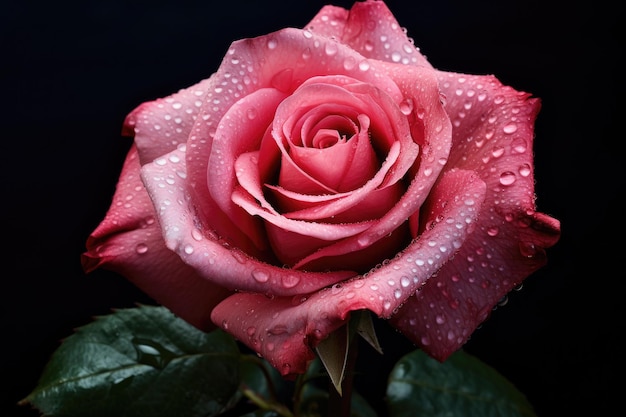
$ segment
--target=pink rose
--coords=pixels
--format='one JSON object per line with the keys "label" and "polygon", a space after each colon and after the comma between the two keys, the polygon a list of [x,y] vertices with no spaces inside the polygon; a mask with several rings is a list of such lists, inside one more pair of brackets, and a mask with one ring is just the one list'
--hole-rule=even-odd
{"label": "pink rose", "polygon": [[546,262],[545,249],[556,243],[560,233],[559,221],[535,211],[533,164],[533,128],[540,101],[501,83],[494,77],[436,71],[421,54],[382,1],[356,2],[351,10],[326,5],[305,29],[289,29],[232,43],[217,72],[197,84],[165,98],[142,104],[126,117],[123,134],[135,136],[107,216],[89,238],[83,264],[86,272],[102,267],[119,272],[160,303],[202,330],[219,326],[262,355],[286,377],[303,372],[314,355],[312,348],[347,321],[352,311],[366,309],[383,318],[431,356],[442,361],[463,345],[500,299]]}

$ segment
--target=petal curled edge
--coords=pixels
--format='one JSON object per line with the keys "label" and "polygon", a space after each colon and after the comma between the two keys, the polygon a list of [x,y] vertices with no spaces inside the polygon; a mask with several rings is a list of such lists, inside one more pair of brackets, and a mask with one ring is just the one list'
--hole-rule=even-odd
{"label": "petal curled edge", "polygon": [[180,147],[164,157],[141,167],[141,175],[155,207],[166,246],[178,255],[184,263],[192,267],[199,276],[215,284],[231,290],[251,291],[263,294],[281,296],[308,293],[354,276],[354,271],[337,271],[326,273],[310,273],[286,269],[263,263],[223,241],[211,230],[202,228],[203,223],[198,217],[195,211],[194,201],[190,195],[186,177],[185,147]]}
{"label": "petal curled edge", "polygon": [[440,180],[442,186],[436,188],[432,197],[438,203],[433,206],[429,217],[442,219],[431,223],[432,227],[415,240],[400,254],[388,263],[363,276],[345,281],[306,296],[268,298],[260,294],[237,293],[226,299],[213,309],[212,320],[265,358],[286,377],[292,377],[305,371],[307,364],[314,356],[312,348],[347,321],[352,310],[368,309],[383,318],[389,318],[429,280],[446,262],[450,261],[471,232],[485,194],[485,183],[473,173],[468,171],[456,171],[445,174]]}
{"label": "petal curled edge", "polygon": [[177,255],[165,247],[156,219],[153,205],[140,179],[140,166],[137,151],[134,144],[127,155],[113,199],[111,206],[105,217],[87,240],[87,251],[80,256],[83,268],[88,273],[100,267],[122,274],[135,285],[160,304],[166,305],[174,313],[200,329],[207,330],[215,328],[210,319],[210,312],[217,303],[227,296],[230,292],[200,277],[192,268],[184,264]]}

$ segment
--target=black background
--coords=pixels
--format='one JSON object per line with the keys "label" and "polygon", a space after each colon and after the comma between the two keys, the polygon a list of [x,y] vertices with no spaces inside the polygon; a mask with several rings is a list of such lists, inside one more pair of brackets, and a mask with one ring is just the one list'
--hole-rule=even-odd
{"label": "black background", "polygon": [[[197,1],[118,0],[70,2],[4,0],[0,14],[0,104],[2,226],[1,337],[1,416],[38,416],[36,412],[14,404],[32,390],[51,353],[73,329],[112,309],[152,302],[120,276],[101,270],[85,276],[79,261],[85,240],[106,212],[130,141],[119,134],[124,116],[141,102],[164,96],[209,76],[218,66],[231,40],[264,34],[288,26],[303,27],[327,1],[231,0],[219,2]],[[543,106],[536,125],[535,170],[538,210],[562,220],[562,240],[548,252],[548,265],[527,279],[522,290],[511,294],[508,305],[497,309],[466,345],[468,351],[494,367],[525,393],[540,417],[586,413],[605,415],[622,404],[624,313],[624,250],[626,218],[618,203],[624,196],[624,74],[618,67],[624,47],[617,33],[624,17],[618,2],[563,2],[559,4],[526,0],[469,2],[445,0],[408,2],[388,0],[389,7],[433,65],[439,69],[478,74],[495,74],[502,82],[542,98]],[[386,359],[364,363],[361,387],[381,397],[391,357],[409,347],[393,332],[382,340]],[[350,7],[351,1],[335,1],[336,5]]]}

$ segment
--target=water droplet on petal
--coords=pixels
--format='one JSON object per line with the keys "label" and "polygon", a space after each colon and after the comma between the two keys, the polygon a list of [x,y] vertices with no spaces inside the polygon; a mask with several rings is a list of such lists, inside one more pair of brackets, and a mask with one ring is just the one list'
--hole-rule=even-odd
{"label": "water droplet on petal", "polygon": [[503,155],[504,153],[504,147],[500,146],[497,146],[493,148],[492,153],[493,157],[495,157],[497,158]]}
{"label": "water droplet on petal", "polygon": [[515,182],[516,178],[515,174],[513,172],[509,171],[504,171],[500,176],[500,180],[499,180],[501,184],[507,186],[511,185]]}
{"label": "water droplet on petal", "polygon": [[148,246],[144,243],[139,243],[135,248],[136,253],[139,254],[145,254],[148,250]]}
{"label": "water droplet on petal", "polygon": [[252,271],[252,276],[257,282],[264,283],[268,281],[270,277],[270,275],[267,271],[259,269],[256,269]]}
{"label": "water droplet on petal", "polygon": [[249,108],[246,112],[246,114],[249,120],[252,120],[256,118],[258,113],[256,109],[254,108]]}
{"label": "water droplet on petal", "polygon": [[356,60],[354,57],[350,56],[344,60],[344,61],[343,65],[345,70],[349,71],[355,68],[356,64]]}
{"label": "water droplet on petal", "polygon": [[330,41],[326,43],[325,48],[325,53],[330,56],[335,55],[338,51],[338,47],[336,43],[331,41]]}
{"label": "water droplet on petal", "polygon": [[520,165],[518,169],[519,174],[523,177],[525,177],[529,176],[531,172],[531,168],[529,164],[525,163],[521,165]]}
{"label": "water droplet on petal", "polygon": [[493,237],[498,235],[499,231],[499,228],[495,226],[494,226],[487,229],[487,233],[488,235]]}
{"label": "water droplet on petal", "polygon": [[366,235],[363,235],[358,238],[357,242],[361,247],[365,247],[370,245],[371,241],[370,237]]}
{"label": "water droplet on petal", "polygon": [[199,230],[195,229],[193,229],[191,233],[193,239],[197,241],[201,241],[203,238],[202,234]]}
{"label": "water droplet on petal", "polygon": [[300,278],[298,275],[292,274],[287,274],[282,276],[282,283],[285,288],[291,288],[295,286],[300,282]]}
{"label": "water droplet on petal", "polygon": [[512,123],[504,126],[503,129],[504,133],[509,134],[511,134],[517,131],[517,125],[513,123]]}
{"label": "water droplet on petal", "polygon": [[401,111],[404,115],[410,115],[413,109],[413,101],[411,98],[407,98],[407,99],[400,103],[399,107]]}

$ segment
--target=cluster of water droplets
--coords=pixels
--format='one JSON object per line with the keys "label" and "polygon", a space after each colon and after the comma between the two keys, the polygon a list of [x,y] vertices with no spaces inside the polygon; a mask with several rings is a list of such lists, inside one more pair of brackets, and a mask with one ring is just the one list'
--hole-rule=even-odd
{"label": "cluster of water droplets", "polygon": [[[522,178],[531,181],[532,167],[528,161],[530,149],[528,126],[532,121],[528,105],[524,103],[524,93],[513,94],[510,89],[502,87],[496,79],[486,77],[466,76],[451,73],[440,77],[442,88],[447,91],[451,91],[449,101],[453,101],[456,112],[449,115],[455,128],[464,134],[471,133],[463,138],[456,138],[457,145],[462,148],[463,160],[478,157],[484,169],[488,169],[491,177],[496,169],[501,171],[497,173],[498,184],[503,187],[510,187]],[[477,129],[466,128],[466,123],[475,124],[478,118],[481,127]],[[477,161],[471,161],[474,165]]]}
{"label": "cluster of water droplets", "polygon": [[[367,12],[360,10],[358,17],[345,22],[337,22],[333,17],[323,13],[305,29],[314,31],[316,25],[335,27],[339,25],[345,25],[342,35],[342,41],[365,56],[384,61],[409,65],[414,65],[426,60],[419,53],[419,48],[415,47],[413,39],[407,36],[407,29],[400,26],[391,13],[381,13],[375,10],[376,5],[370,5],[371,9]],[[364,16],[364,13],[369,13],[369,17]]]}

